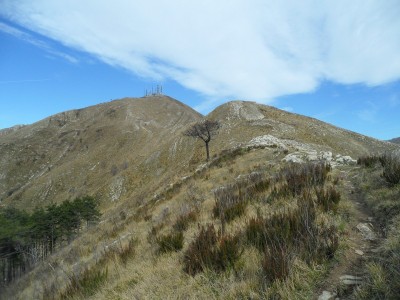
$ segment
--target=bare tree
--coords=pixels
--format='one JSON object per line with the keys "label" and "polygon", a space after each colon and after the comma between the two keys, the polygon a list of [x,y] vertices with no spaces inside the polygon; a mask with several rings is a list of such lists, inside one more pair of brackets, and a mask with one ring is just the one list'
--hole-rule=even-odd
{"label": "bare tree", "polygon": [[207,161],[208,161],[210,157],[209,152],[209,143],[214,136],[218,133],[218,129],[220,128],[220,122],[217,121],[205,120],[192,125],[188,130],[187,129],[184,133],[185,136],[193,137],[195,138],[199,138],[204,141],[206,148],[207,157]]}

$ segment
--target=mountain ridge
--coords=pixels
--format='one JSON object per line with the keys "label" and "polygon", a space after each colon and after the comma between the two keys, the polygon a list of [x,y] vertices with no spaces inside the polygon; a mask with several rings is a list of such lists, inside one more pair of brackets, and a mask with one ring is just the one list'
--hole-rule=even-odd
{"label": "mountain ridge", "polygon": [[[2,172],[0,176],[0,202],[31,208],[53,201],[60,201],[85,194],[94,194],[107,203],[106,199],[113,201],[125,197],[138,188],[144,191],[149,188],[147,176],[153,176],[166,184],[174,175],[183,174],[202,161],[203,153],[202,144],[198,141],[184,137],[180,134],[188,126],[204,117],[185,104],[166,96],[153,96],[140,98],[126,98],[96,105],[87,108],[63,112],[46,118],[38,122],[20,128],[0,137],[0,150],[3,154],[0,164]],[[211,144],[213,154],[223,150],[247,145],[254,138],[270,135],[280,139],[301,142],[318,151],[329,151],[335,154],[356,156],[373,152],[381,152],[391,145],[329,124],[315,119],[287,112],[269,106],[246,101],[232,101],[219,106],[205,117],[220,121],[221,127],[218,137]],[[172,165],[177,169],[173,172],[168,168]],[[300,151],[298,155],[305,155]]]}
{"label": "mountain ridge", "polygon": [[[364,175],[357,176],[361,166],[355,166],[356,158],[400,148],[395,144],[384,142],[333,126],[321,121],[253,102],[234,101],[223,104],[206,116],[201,115],[189,107],[170,97],[154,96],[142,98],[125,98],[79,110],[60,113],[0,137],[0,208],[13,207],[28,211],[88,195],[99,201],[102,217],[97,225],[81,227],[71,240],[59,242],[54,253],[35,265],[33,269],[7,288],[4,299],[56,298],[69,293],[79,298],[100,299],[118,298],[122,294],[129,298],[161,297],[177,295],[182,298],[211,298],[223,295],[235,298],[245,294],[252,295],[261,277],[262,255],[241,242],[244,251],[243,260],[238,266],[245,276],[230,282],[231,275],[190,277],[181,267],[186,255],[181,252],[163,255],[160,244],[179,228],[183,249],[189,249],[201,226],[209,224],[243,239],[243,228],[249,228],[251,218],[291,212],[301,198],[288,196],[285,187],[296,189],[296,185],[287,185],[281,180],[300,180],[299,172],[325,170],[328,190],[337,189],[345,196],[336,212],[317,212],[321,228],[335,234],[335,224],[343,224],[352,214],[351,205],[347,198],[357,191],[348,180],[364,180]],[[218,134],[210,141],[211,159],[206,163],[204,142],[182,135],[188,128],[205,118],[218,121],[221,125]],[[247,207],[241,217],[224,227],[221,217],[216,216],[217,194],[230,190],[229,201],[245,200]],[[107,279],[105,284],[82,294],[79,286],[96,279],[98,275]],[[382,177],[376,168],[373,182],[381,185]],[[308,190],[310,194],[321,198],[320,187]],[[224,288],[220,291],[210,286],[214,279]],[[316,293],[316,287],[311,284],[306,290]],[[313,271],[305,265],[301,267],[303,279],[303,270]],[[77,286],[73,283],[78,280],[84,280]],[[355,201],[362,195],[355,194]]]}

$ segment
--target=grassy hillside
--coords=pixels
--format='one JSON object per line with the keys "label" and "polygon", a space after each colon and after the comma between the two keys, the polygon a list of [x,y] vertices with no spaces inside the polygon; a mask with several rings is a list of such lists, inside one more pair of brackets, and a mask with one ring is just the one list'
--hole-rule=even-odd
{"label": "grassy hillside", "polygon": [[[206,165],[204,143],[181,135],[191,124],[201,119],[200,115],[177,101],[166,97],[151,97],[139,99],[126,99],[54,116],[33,125],[24,127],[0,137],[0,146],[3,151],[1,185],[2,205],[28,209],[88,194],[100,200],[102,216],[95,226],[85,228],[72,240],[63,244],[50,256],[3,291],[4,299],[70,298],[74,299],[191,298],[195,299],[224,298],[266,298],[301,299],[316,298],[325,289],[343,296],[352,295],[357,289],[342,286],[338,276],[345,272],[366,272],[367,268],[352,268],[359,263],[353,249],[358,249],[362,240],[355,228],[363,217],[357,205],[368,198],[362,186],[366,182],[375,182],[383,171],[377,164],[371,173],[354,160],[369,153],[379,154],[399,147],[326,124],[320,121],[251,102],[234,101],[223,105],[206,117],[221,122],[220,134],[210,143],[213,159]],[[381,193],[396,191],[397,185],[390,186],[380,179]],[[368,284],[363,291],[360,284],[359,294],[368,295]],[[383,223],[378,217],[375,224]],[[371,210],[371,216],[379,214]]]}

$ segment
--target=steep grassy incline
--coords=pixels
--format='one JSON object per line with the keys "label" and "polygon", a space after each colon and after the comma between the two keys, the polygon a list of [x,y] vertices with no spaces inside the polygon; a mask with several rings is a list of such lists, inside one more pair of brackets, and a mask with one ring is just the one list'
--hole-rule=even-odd
{"label": "steep grassy incline", "polygon": [[177,101],[165,96],[156,96],[136,99],[124,99],[87,108],[58,114],[32,125],[23,127],[0,137],[0,198],[2,203],[7,205],[11,204],[17,207],[30,208],[89,194],[101,199],[105,203],[128,197],[132,192],[145,189],[149,184],[153,185],[166,179],[172,174],[178,174],[183,167],[187,166],[192,154],[193,141],[182,137],[181,130],[188,124],[202,118],[197,112]]}

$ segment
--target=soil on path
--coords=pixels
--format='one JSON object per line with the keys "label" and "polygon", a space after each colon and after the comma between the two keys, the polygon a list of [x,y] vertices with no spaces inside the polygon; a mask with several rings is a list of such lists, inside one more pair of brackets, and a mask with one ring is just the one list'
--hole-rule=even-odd
{"label": "soil on path", "polygon": [[[375,250],[378,246],[380,242],[380,236],[378,230],[379,226],[375,221],[371,212],[366,205],[362,192],[356,185],[352,174],[347,170],[343,170],[339,172],[342,179],[341,192],[343,197],[349,199],[352,207],[349,216],[348,222],[350,230],[347,233],[348,246],[344,251],[340,260],[331,270],[323,285],[319,290],[315,299],[351,299],[352,292],[358,283],[349,284],[345,284],[343,280],[343,275],[350,275],[360,280],[354,280],[361,283],[366,271],[365,267],[366,261],[369,257],[374,255]],[[372,234],[375,234],[375,240],[370,240],[366,239],[358,227],[366,226],[372,230]],[[331,294],[331,297],[319,298],[325,290],[325,294]]]}

